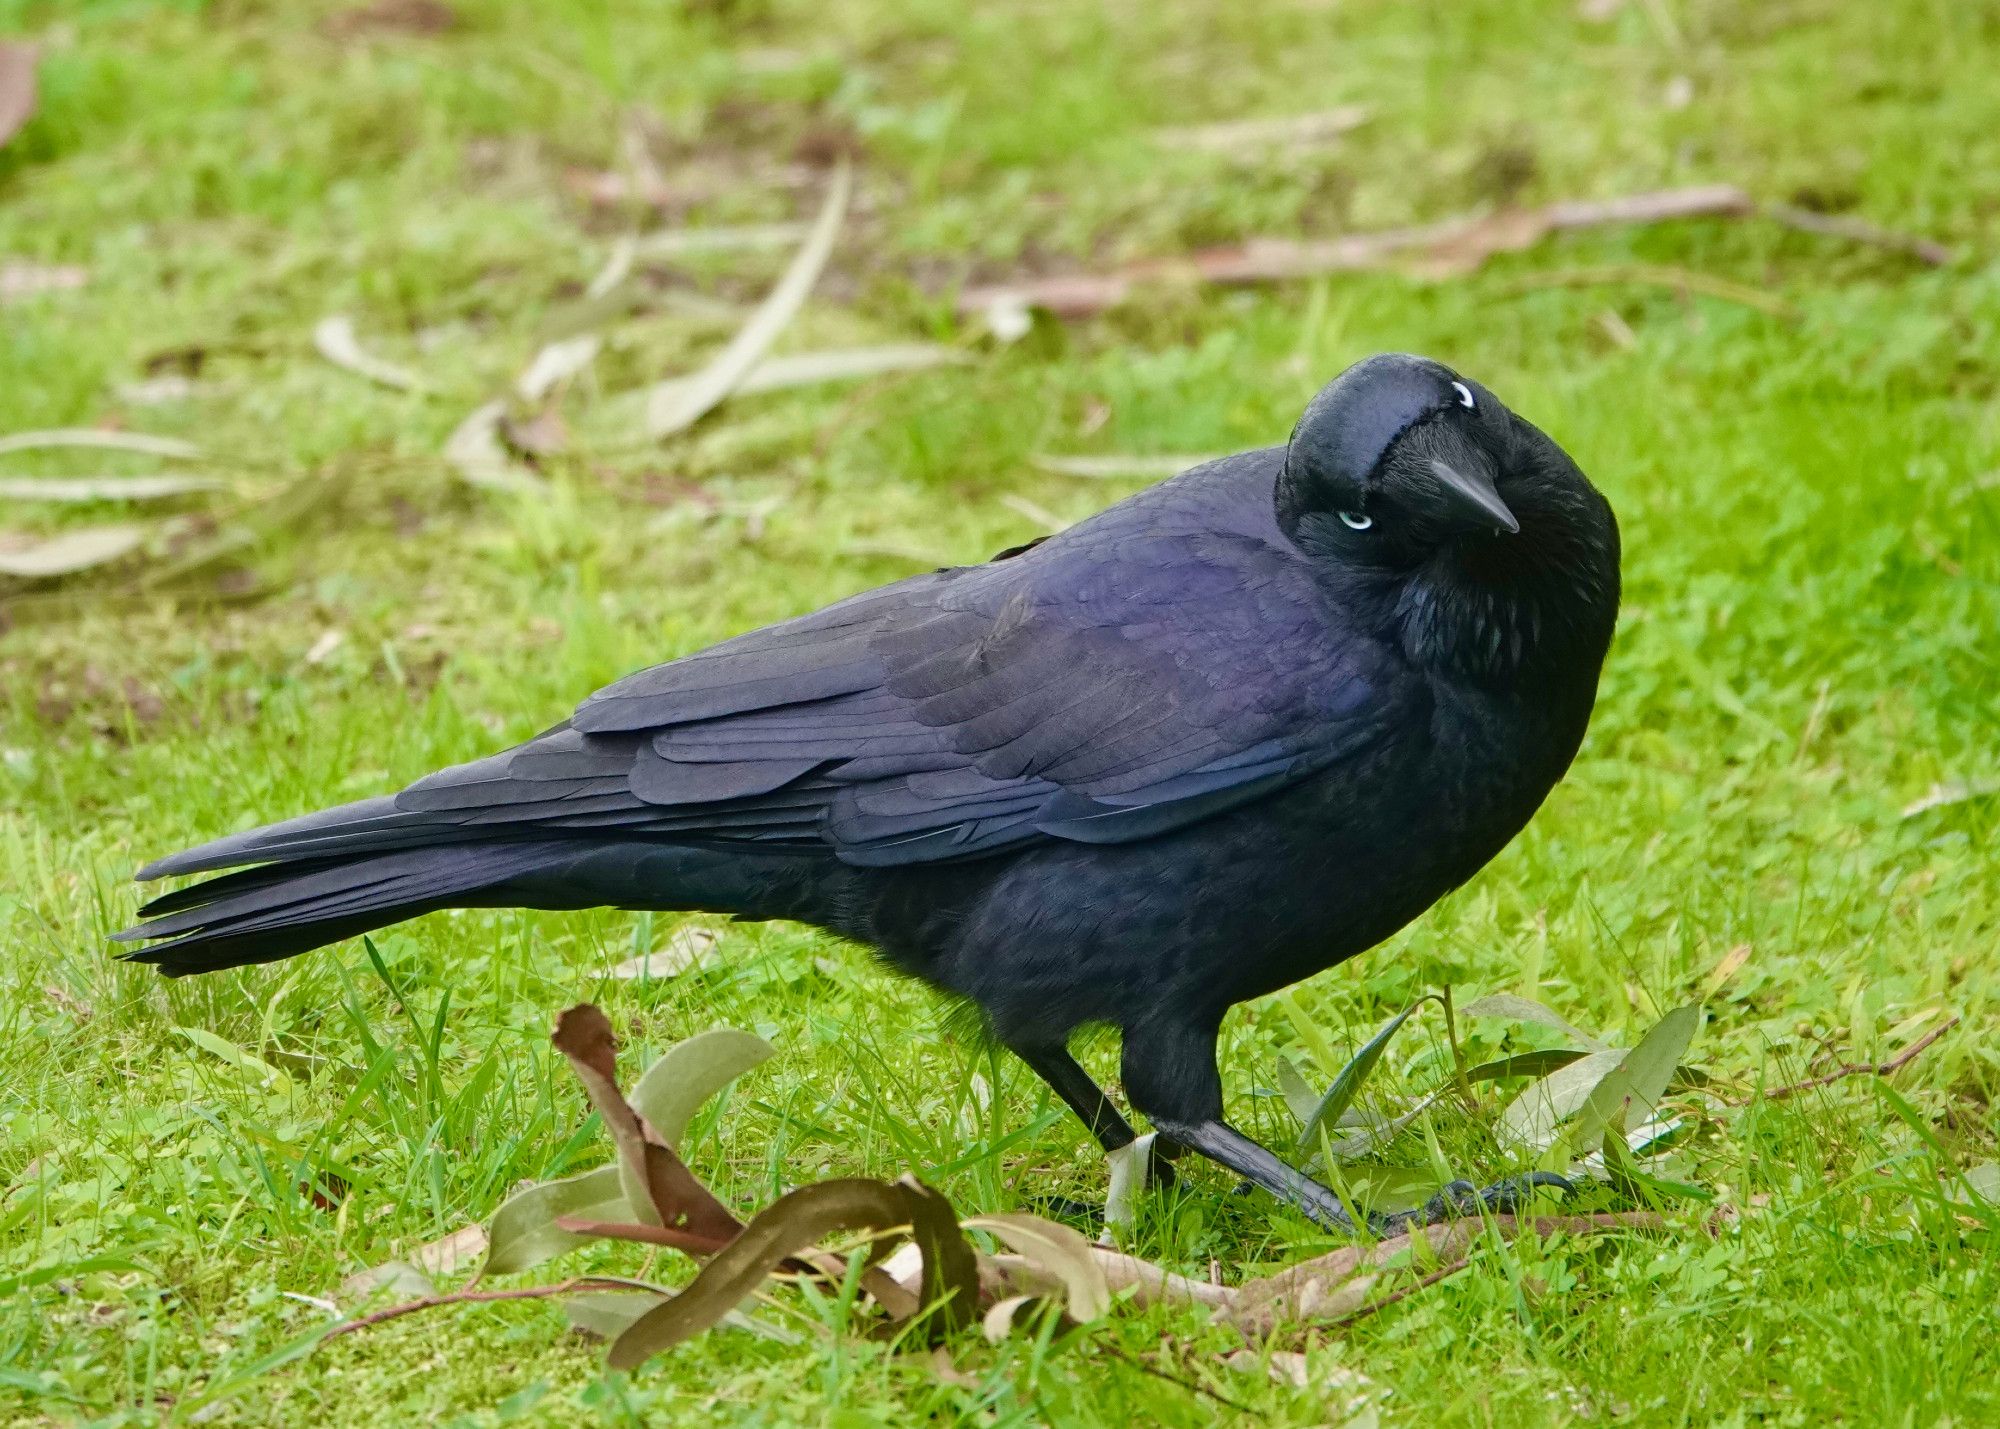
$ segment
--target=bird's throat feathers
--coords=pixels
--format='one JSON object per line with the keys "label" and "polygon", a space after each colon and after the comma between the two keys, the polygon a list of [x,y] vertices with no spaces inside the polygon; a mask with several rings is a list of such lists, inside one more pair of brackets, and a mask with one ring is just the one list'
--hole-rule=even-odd
{"label": "bird's throat feathers", "polygon": [[1615,624],[1620,595],[1618,530],[1607,503],[1587,485],[1579,490],[1543,490],[1509,496],[1517,504],[1523,528],[1520,536],[1500,536],[1447,546],[1399,585],[1387,614],[1408,659],[1422,667],[1485,683],[1505,683],[1518,676],[1549,671],[1588,675],[1593,686]]}

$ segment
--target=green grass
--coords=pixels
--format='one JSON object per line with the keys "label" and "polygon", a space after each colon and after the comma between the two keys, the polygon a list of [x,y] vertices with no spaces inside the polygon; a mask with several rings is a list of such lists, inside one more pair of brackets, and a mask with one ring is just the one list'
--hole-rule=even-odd
{"label": "green grass", "polygon": [[[1689,1170],[1743,1215],[1712,1240],[1686,1205],[1666,1238],[1489,1249],[1461,1276],[1340,1332],[1304,1334],[1316,1365],[1365,1372],[1387,1424],[1990,1422],[2000,1418],[1994,1242],[1940,1202],[1949,1172],[1993,1157],[2000,1056],[1995,797],[1901,815],[1933,786],[2000,779],[2000,88],[2000,6],[1981,0],[1637,0],[1593,24],[1569,0],[1301,3],[465,3],[447,34],[343,33],[317,3],[0,3],[0,30],[43,40],[43,114],[0,154],[0,257],[85,265],[89,284],[0,309],[0,431],[105,421],[200,438],[245,479],[313,473],[325,499],[248,559],[270,594],[236,605],[94,604],[0,633],[0,1283],[0,1416],[42,1422],[203,1422],[1206,1423],[1227,1412],[1195,1384],[1280,1425],[1338,1421],[1338,1400],[1221,1367],[1233,1337],[1182,1313],[1129,1314],[1054,1343],[954,1344],[962,1382],[868,1342],[814,1334],[793,1348],[722,1331],[624,1379],[547,1304],[470,1308],[408,1319],[279,1365],[345,1276],[486,1215],[514,1184],[592,1165],[606,1152],[545,1033],[559,1007],[597,999],[641,1059],[708,1025],[752,1028],[780,1050],[696,1125],[689,1157],[738,1206],[820,1175],[920,1173],[970,1211],[1101,1192],[1102,1160],[1023,1070],[950,1033],[929,996],[874,970],[863,952],[791,926],[730,927],[708,971],[644,987],[606,973],[675,922],[615,915],[438,915],[378,939],[405,1008],[355,947],[173,985],[109,958],[142,859],[236,828],[372,792],[534,732],[613,675],[938,561],[973,559],[1036,533],[1006,494],[1074,520],[1132,488],[1037,473],[1031,453],[1216,451],[1281,439],[1309,392],[1351,359],[1382,348],[1429,351],[1473,373],[1562,440],[1613,499],[1626,531],[1628,604],[1585,752],[1529,831],[1473,883],[1375,953],[1232,1017],[1224,1041],[1232,1116],[1282,1137],[1273,1066],[1317,1037],[1349,1048],[1424,989],[1521,992],[1622,1037],[1702,991],[1729,949],[1751,952],[1709,1001],[1697,1062],[1750,1085],[1896,1051],[1926,1008],[1965,1020],[1894,1083],[1908,1116],[1869,1078],[1711,1119]],[[1162,253],[1259,234],[1334,233],[1525,202],[1724,180],[1949,241],[1963,256],[1949,269],[1747,220],[1580,233],[1436,286],[1389,275],[1147,301],[936,374],[738,402],[682,443],[639,451],[591,436],[597,398],[698,362],[729,329],[654,294],[568,398],[581,440],[542,499],[456,486],[434,456],[459,416],[510,379],[638,214],[589,211],[564,171],[613,169],[638,108],[689,223],[771,221],[811,210],[775,173],[797,149],[853,136],[864,203],[791,346],[950,336],[950,280]],[[1244,1275],[1326,1247],[1311,1228],[1202,1169],[1145,1206],[1137,1248],[1187,1269]],[[1245,162],[1157,149],[1151,128],[1349,103],[1375,117],[1336,148]],[[1530,276],[1633,263],[1676,265],[1781,294],[1798,320],[1649,287],[1524,287]],[[433,400],[374,389],[312,355],[309,328],[334,310],[441,389]],[[1456,1169],[1506,1172],[1486,1111],[1438,1110],[1428,1130]],[[689,267],[673,286],[745,301],[779,261],[751,254]],[[1380,1090],[1427,1091],[1446,1063],[1420,1022],[1389,1050]],[[193,397],[133,407],[120,385],[197,365]],[[247,1076],[173,1030],[207,1029],[281,1071]],[[13,457],[9,473],[147,467]],[[337,1212],[317,1208],[300,1181],[348,1181]],[[22,508],[0,526],[105,518]],[[1429,1162],[1414,1130],[1389,1159]]]}

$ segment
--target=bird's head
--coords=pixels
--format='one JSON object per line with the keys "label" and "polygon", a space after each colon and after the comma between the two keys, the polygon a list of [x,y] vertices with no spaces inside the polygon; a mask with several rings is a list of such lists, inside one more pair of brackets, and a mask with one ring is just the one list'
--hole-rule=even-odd
{"label": "bird's head", "polygon": [[1275,491],[1279,526],[1302,550],[1346,573],[1400,578],[1403,614],[1420,626],[1423,639],[1461,661],[1473,647],[1525,645],[1510,623],[1587,624],[1592,639],[1607,639],[1618,601],[1618,534],[1609,506],[1561,447],[1476,382],[1437,362],[1412,355],[1384,353],[1351,366],[1311,400],[1291,436]]}

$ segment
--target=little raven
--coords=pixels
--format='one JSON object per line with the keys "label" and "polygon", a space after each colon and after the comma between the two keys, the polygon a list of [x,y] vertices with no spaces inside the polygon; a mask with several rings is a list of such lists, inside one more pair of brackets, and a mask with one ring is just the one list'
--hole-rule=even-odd
{"label": "little raven", "polygon": [[[1155,1157],[1198,1151],[1333,1228],[1354,1229],[1339,1198],[1227,1124],[1215,1050],[1225,1011],[1370,949],[1473,875],[1521,829],[1571,763],[1588,723],[1620,596],[1619,537],[1611,508],[1560,446],[1472,380],[1414,355],[1377,355],[1350,368],[1311,399],[1288,442],[1202,464],[1037,543],[986,562],[912,577],[627,676],[586,698],[565,722],[517,747],[427,776],[399,792],[233,835],[146,866],[138,878],[239,870],[153,899],[121,940],[155,940],[129,956],[176,976],[280,959],[440,908],[504,906],[689,910],[813,924],[874,948],[888,963],[977,1008],[991,1033],[1045,1080],[1115,1158],[1139,1152],[1131,1126],[1067,1050],[1071,1032],[1092,1023],[1120,1029],[1125,1092],[1156,1129]],[[1473,1196],[1461,1181],[1410,1217],[1456,1214]],[[1491,1206],[1519,1200],[1519,1180],[1480,1193]]]}

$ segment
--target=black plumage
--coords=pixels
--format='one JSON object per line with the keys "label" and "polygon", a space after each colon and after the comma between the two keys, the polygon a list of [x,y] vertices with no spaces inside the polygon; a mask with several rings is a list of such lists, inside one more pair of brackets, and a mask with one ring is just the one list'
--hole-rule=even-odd
{"label": "black plumage", "polygon": [[174,976],[278,958],[440,907],[501,906],[691,909],[813,923],[875,947],[891,964],[973,1004],[1112,1149],[1133,1133],[1066,1052],[1068,1034],[1087,1022],[1120,1027],[1127,1093],[1173,1143],[1209,1154],[1331,1223],[1346,1223],[1338,1201],[1226,1126],[1213,1046],[1224,1011],[1372,947],[1474,873],[1520,829],[1567,768],[1584,734],[1617,610],[1620,548],[1612,511],[1560,447],[1476,384],[1421,358],[1384,355],[1354,366],[1312,400],[1288,443],[1199,466],[1046,540],[989,562],[908,579],[629,676],[588,697],[565,723],[517,748],[428,776],[401,792],[232,836],[149,865],[140,878],[253,866],[156,900],[121,938],[158,940],[131,955]]}

